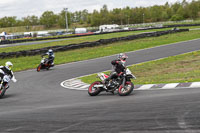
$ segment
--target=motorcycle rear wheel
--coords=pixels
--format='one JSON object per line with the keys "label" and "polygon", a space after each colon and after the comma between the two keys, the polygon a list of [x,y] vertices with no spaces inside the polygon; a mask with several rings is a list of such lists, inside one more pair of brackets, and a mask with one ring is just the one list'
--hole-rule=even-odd
{"label": "motorcycle rear wheel", "polygon": [[88,90],[88,94],[91,96],[95,96],[99,94],[102,90],[100,87],[94,87],[94,85],[103,84],[99,81],[97,81],[93,82],[89,87]]}
{"label": "motorcycle rear wheel", "polygon": [[126,85],[123,87],[123,85],[120,85],[119,89],[118,90],[118,94],[121,96],[126,96],[130,94],[133,90],[134,88],[134,84],[132,82],[128,81],[124,84]]}

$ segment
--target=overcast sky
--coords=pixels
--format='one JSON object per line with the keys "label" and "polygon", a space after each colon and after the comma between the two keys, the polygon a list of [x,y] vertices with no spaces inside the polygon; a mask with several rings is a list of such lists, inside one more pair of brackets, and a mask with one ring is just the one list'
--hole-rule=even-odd
{"label": "overcast sky", "polygon": [[[60,13],[63,9],[67,7],[70,12],[73,12],[82,10],[86,9],[90,12],[91,12],[95,9],[99,10],[105,3],[110,11],[114,8],[123,8],[127,6],[131,7],[131,8],[143,6],[144,7],[156,5],[162,5],[166,3],[166,2],[173,3],[177,2],[178,1],[183,1],[181,0],[0,0],[0,18],[4,17],[5,16],[18,16],[16,17],[20,19],[23,17],[34,15],[41,17],[42,13],[48,10],[48,11],[52,11],[56,14]],[[192,0],[186,0],[189,2]]]}

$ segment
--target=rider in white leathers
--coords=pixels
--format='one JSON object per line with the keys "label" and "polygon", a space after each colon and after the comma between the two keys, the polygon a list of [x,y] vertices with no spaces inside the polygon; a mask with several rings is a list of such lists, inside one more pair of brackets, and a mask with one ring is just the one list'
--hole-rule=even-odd
{"label": "rider in white leathers", "polygon": [[0,66],[0,88],[1,86],[3,82],[2,83],[4,76],[8,76],[10,80],[14,81],[12,82],[17,82],[17,81],[14,75],[12,70],[11,69],[13,65],[10,61],[9,61],[5,63],[5,66]]}

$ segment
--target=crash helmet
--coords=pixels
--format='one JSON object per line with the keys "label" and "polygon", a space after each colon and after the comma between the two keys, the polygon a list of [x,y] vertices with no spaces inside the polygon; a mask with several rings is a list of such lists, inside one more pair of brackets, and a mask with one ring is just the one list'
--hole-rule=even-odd
{"label": "crash helmet", "polygon": [[126,59],[129,57],[123,53],[121,53],[117,56],[118,60],[119,60],[123,63],[125,64],[126,63]]}
{"label": "crash helmet", "polygon": [[13,65],[10,61],[8,61],[5,63],[5,67],[9,70],[11,70]]}
{"label": "crash helmet", "polygon": [[48,52],[50,55],[53,55],[53,50],[51,49],[49,49]]}

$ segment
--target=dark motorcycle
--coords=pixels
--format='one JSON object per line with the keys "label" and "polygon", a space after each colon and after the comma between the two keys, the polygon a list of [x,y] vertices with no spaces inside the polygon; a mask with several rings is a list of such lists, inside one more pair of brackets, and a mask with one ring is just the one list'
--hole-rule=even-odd
{"label": "dark motorcycle", "polygon": [[51,65],[49,62],[48,58],[43,57],[41,60],[41,62],[38,66],[37,68],[37,72],[38,72],[42,69],[44,69],[49,70],[51,66],[52,67],[55,65]]}
{"label": "dark motorcycle", "polygon": [[119,76],[117,77],[119,78],[115,78],[109,81],[109,82],[104,85],[102,82],[103,80],[104,80],[109,77],[109,76],[103,73],[98,73],[98,76],[102,81],[97,81],[93,82],[89,87],[88,90],[88,94],[91,96],[95,96],[99,94],[99,93],[103,91],[110,92],[114,94],[115,91],[118,91],[118,94],[121,96],[126,96],[130,94],[133,90],[134,89],[134,85],[131,81],[132,78],[135,79],[137,78],[131,73],[131,71],[127,68],[125,73]]}

